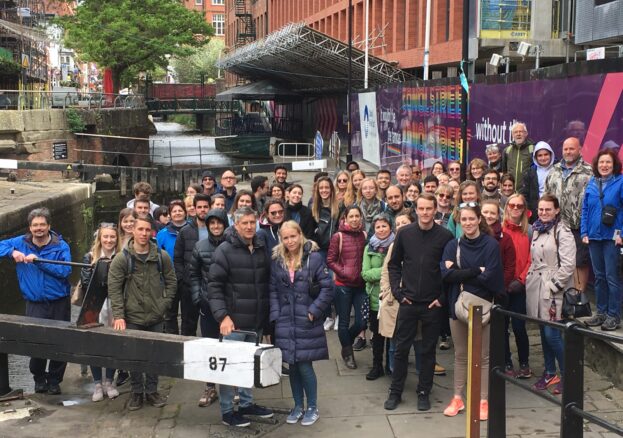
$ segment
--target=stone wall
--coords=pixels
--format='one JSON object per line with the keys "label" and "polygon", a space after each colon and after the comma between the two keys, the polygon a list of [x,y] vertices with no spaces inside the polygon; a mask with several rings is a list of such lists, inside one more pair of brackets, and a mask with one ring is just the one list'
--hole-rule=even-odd
{"label": "stone wall", "polygon": [[[80,161],[90,164],[120,164],[139,166],[149,165],[149,143],[147,139],[156,130],[150,120],[146,109],[135,109],[117,108],[115,109],[76,109],[87,126],[86,133],[110,136],[132,137],[136,139],[122,139],[106,137],[93,137],[77,136],[70,132],[67,122],[65,109],[13,111],[0,111],[0,158],[34,161],[53,161],[53,142],[66,142],[68,146],[68,159],[59,161],[73,162]],[[19,171],[18,176],[36,179],[46,179],[46,172]]]}

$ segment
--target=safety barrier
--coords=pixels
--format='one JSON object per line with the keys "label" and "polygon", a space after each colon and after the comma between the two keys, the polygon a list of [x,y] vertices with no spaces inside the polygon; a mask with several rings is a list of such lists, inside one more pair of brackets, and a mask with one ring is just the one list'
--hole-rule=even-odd
{"label": "safety barrier", "polygon": [[145,108],[145,100],[143,95],[102,93],[98,92],[64,91],[30,90],[0,90],[0,109],[9,110],[29,110],[59,108],[57,109],[70,108],[96,109],[105,108]]}
{"label": "safety barrier", "polygon": [[[561,422],[560,436],[564,438],[583,438],[583,419],[593,423],[623,437],[623,428],[585,411],[583,407],[584,389],[584,337],[617,343],[623,343],[623,338],[611,334],[598,332],[585,328],[579,321],[571,321],[563,323],[542,320],[506,310],[496,305],[491,312],[490,347],[489,412],[488,437],[506,437],[506,382],[518,386],[550,402],[561,407]],[[536,391],[531,385],[505,374],[505,317],[511,317],[550,327],[563,332],[564,370],[562,374],[562,398],[558,398],[545,391]]]}

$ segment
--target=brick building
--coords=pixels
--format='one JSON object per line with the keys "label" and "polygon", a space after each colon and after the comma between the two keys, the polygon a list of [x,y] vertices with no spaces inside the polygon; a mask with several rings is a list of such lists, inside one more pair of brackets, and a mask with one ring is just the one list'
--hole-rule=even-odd
{"label": "brick building", "polygon": [[199,11],[204,15],[206,22],[211,23],[215,30],[215,37],[224,38],[226,25],[225,24],[225,0],[184,0],[183,2],[184,6],[188,9]]}

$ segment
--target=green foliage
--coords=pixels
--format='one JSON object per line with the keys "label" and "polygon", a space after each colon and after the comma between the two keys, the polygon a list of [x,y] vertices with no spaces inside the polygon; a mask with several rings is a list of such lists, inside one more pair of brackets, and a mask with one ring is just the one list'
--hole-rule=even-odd
{"label": "green foliage", "polygon": [[169,115],[167,121],[180,124],[188,128],[195,129],[195,116],[188,114],[173,114]]}
{"label": "green foliage", "polygon": [[199,83],[203,74],[206,83],[211,79],[217,78],[218,70],[216,66],[220,53],[224,50],[225,46],[224,41],[220,39],[212,39],[206,46],[194,50],[190,56],[184,57],[176,57],[170,60],[177,74],[179,82],[184,83]]}
{"label": "green foliage", "polygon": [[81,85],[77,82],[69,80],[68,80],[66,81],[60,81],[60,84],[58,84],[62,87],[68,87],[77,88]]}
{"label": "green foliage", "polygon": [[81,59],[95,62],[112,70],[114,90],[118,92],[121,82],[121,77],[128,69],[150,71],[159,66],[166,67],[167,63],[166,55],[184,57],[192,53],[193,49],[205,45],[214,31],[199,12],[187,10],[179,0],[84,0],[76,9],[75,15],[58,18],[58,22],[65,30],[65,45],[76,50],[80,55]]}
{"label": "green foliage", "polygon": [[69,129],[72,133],[84,132],[86,129],[86,125],[80,113],[76,109],[70,108],[65,110],[66,119]]}
{"label": "green foliage", "polygon": [[19,64],[11,60],[0,58],[0,76],[14,76],[20,74],[21,68]]}

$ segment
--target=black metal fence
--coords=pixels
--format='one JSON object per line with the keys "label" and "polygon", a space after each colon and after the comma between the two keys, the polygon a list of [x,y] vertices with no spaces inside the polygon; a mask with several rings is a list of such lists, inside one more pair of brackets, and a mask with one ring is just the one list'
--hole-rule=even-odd
{"label": "black metal fence", "polygon": [[[492,308],[491,323],[490,352],[489,406],[488,437],[506,437],[506,382],[516,385],[552,403],[561,407],[561,423],[560,438],[583,438],[583,419],[596,424],[611,432],[623,436],[623,428],[583,410],[584,386],[584,337],[623,344],[623,338],[610,334],[593,331],[584,327],[580,322],[572,321],[563,323],[542,320],[502,309],[499,305]],[[546,391],[535,390],[531,385],[505,374],[505,324],[505,317],[517,318],[544,326],[548,326],[563,332],[564,369],[562,375],[562,397],[558,398]]]}

